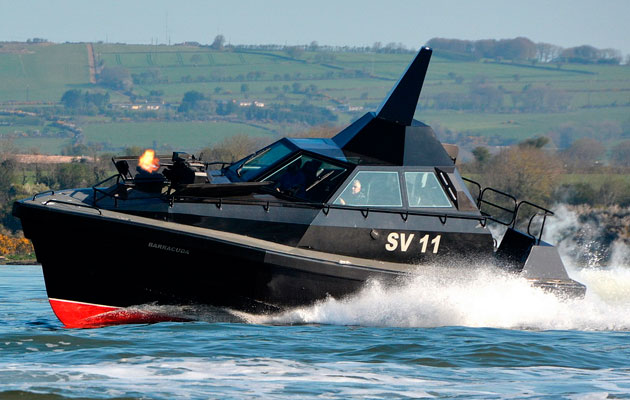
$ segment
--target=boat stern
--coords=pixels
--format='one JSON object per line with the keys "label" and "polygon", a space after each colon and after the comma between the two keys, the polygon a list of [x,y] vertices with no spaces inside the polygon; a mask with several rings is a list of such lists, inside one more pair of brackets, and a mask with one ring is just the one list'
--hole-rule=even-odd
{"label": "boat stern", "polygon": [[510,227],[506,232],[495,255],[500,264],[513,271],[520,273],[523,277],[531,282],[533,286],[538,287],[563,297],[584,297],[586,290],[586,286],[570,278],[565,266],[556,247],[548,243]]}

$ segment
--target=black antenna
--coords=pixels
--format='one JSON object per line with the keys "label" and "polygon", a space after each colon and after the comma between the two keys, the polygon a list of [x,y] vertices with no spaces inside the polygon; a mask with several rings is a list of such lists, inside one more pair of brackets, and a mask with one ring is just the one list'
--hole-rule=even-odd
{"label": "black antenna", "polygon": [[406,126],[411,124],[415,111],[431,57],[432,51],[429,47],[422,47],[403,75],[377,110],[377,117],[398,123]]}

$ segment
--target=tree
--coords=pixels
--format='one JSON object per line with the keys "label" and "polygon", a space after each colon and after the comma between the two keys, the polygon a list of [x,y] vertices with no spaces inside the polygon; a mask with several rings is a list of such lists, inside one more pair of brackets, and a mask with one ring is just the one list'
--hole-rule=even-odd
{"label": "tree", "polygon": [[619,64],[622,62],[622,53],[616,49],[608,48],[600,50],[598,62],[600,63]]}
{"label": "tree", "polygon": [[487,186],[491,186],[511,194],[520,200],[525,199],[537,203],[544,203],[550,199],[559,177],[563,170],[561,162],[555,157],[536,147],[513,147],[496,154],[489,163],[483,176],[483,181]]}
{"label": "tree", "polygon": [[290,57],[294,58],[298,58],[303,54],[304,50],[305,49],[301,46],[288,46],[290,47],[285,47],[285,51]]}
{"label": "tree", "polygon": [[525,112],[551,112],[566,111],[569,107],[572,97],[570,94],[563,90],[554,88],[547,86],[534,86],[527,84],[520,93],[515,93],[511,96],[515,108]]}
{"label": "tree", "polygon": [[63,103],[64,107],[72,109],[78,109],[83,107],[83,98],[81,90],[77,89],[73,89],[65,92],[62,96],[60,101]]}
{"label": "tree", "polygon": [[536,55],[536,45],[529,39],[522,37],[516,37],[518,38],[500,40],[496,46],[496,55],[506,59],[515,60],[526,60],[534,58]]}
{"label": "tree", "polygon": [[562,52],[562,48],[558,46],[552,44],[546,43],[536,43],[536,57],[540,62],[547,63],[551,62],[559,57],[560,53]]}
{"label": "tree", "polygon": [[65,92],[62,96],[60,102],[68,109],[90,113],[94,113],[98,110],[103,110],[108,103],[109,105],[110,98],[109,93],[101,93],[83,92],[77,89],[73,89]]}
{"label": "tree", "polygon": [[481,166],[485,165],[491,158],[491,154],[487,147],[482,146],[478,146],[473,149],[472,152],[476,162]]}
{"label": "tree", "polygon": [[497,41],[493,39],[488,39],[486,40],[480,40],[475,42],[473,52],[477,58],[496,58],[496,49]]}
{"label": "tree", "polygon": [[74,144],[69,144],[65,146],[62,148],[61,153],[63,155],[80,156],[88,154],[89,150],[88,146],[84,144],[76,143]]}
{"label": "tree", "polygon": [[582,46],[574,47],[566,49],[560,54],[560,58],[565,62],[582,63],[593,63],[614,64],[618,64],[622,61],[621,51],[614,49],[598,49],[592,46],[584,45]]}
{"label": "tree", "polygon": [[625,140],[618,143],[612,151],[611,154],[611,161],[615,164],[619,166],[628,167],[630,166],[630,140]]}
{"label": "tree", "polygon": [[470,88],[470,103],[473,109],[481,111],[499,110],[503,105],[504,95],[501,90],[491,85],[485,84],[473,84]]}
{"label": "tree", "polygon": [[110,101],[110,96],[108,92],[104,93],[98,93],[86,92],[84,96],[86,105],[93,105],[99,109],[103,109]]}
{"label": "tree", "polygon": [[212,48],[216,50],[222,50],[224,49],[225,37],[221,34],[220,34],[215,37],[213,43],[209,46]]}
{"label": "tree", "polygon": [[8,158],[0,163],[0,196],[5,202],[8,192],[16,178],[16,174],[17,164],[14,159]]}
{"label": "tree", "polygon": [[561,153],[568,167],[572,169],[576,169],[593,166],[597,160],[601,159],[605,154],[605,148],[600,142],[594,139],[586,137],[577,140],[568,148]]}
{"label": "tree", "polygon": [[117,65],[116,67],[105,67],[99,75],[98,80],[101,85],[117,90],[122,90],[129,91],[133,86],[133,81],[130,72],[126,69]]}
{"label": "tree", "polygon": [[541,149],[549,143],[550,139],[546,137],[540,136],[536,137],[530,138],[524,140],[517,145],[521,148],[530,148]]}
{"label": "tree", "polygon": [[196,91],[190,91],[185,93],[183,98],[178,109],[178,112],[203,111],[207,111],[209,108],[209,102],[207,98],[201,93]]}
{"label": "tree", "polygon": [[12,159],[14,154],[18,153],[18,149],[13,140],[13,138],[0,137],[0,161],[3,161],[7,159]]}

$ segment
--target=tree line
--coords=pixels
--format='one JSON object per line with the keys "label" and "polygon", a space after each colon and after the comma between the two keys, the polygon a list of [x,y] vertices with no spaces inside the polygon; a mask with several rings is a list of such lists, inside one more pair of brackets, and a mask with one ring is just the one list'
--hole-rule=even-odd
{"label": "tree line", "polygon": [[[566,203],[575,205],[586,204],[593,206],[609,206],[613,205],[630,206],[630,185],[620,181],[630,170],[630,140],[621,141],[612,151],[609,166],[601,162],[606,152],[602,144],[591,138],[582,138],[577,140],[568,148],[559,151],[547,147],[551,140],[547,137],[540,136],[527,139],[515,145],[503,148],[493,154],[487,146],[479,146],[473,149],[474,160],[462,165],[463,172],[474,175],[484,186],[493,187],[514,195],[518,200],[527,200],[542,204]],[[568,174],[583,177],[577,182],[561,182]],[[589,180],[589,176],[596,177]]]}
{"label": "tree line", "polygon": [[[312,105],[305,101],[299,104],[278,103],[264,104],[253,102],[246,102],[242,105],[234,100],[224,101],[214,101],[211,97],[197,91],[190,91],[185,93],[177,111],[182,114],[197,119],[203,119],[213,115],[225,116],[232,115],[247,120],[269,121],[295,123],[301,123],[309,125],[318,125],[337,122],[338,116],[327,108]],[[240,90],[247,92],[247,87],[243,86]]]}
{"label": "tree line", "polygon": [[606,64],[620,64],[622,59],[621,51],[614,49],[598,49],[589,45],[567,48],[547,43],[535,43],[526,37],[519,37],[512,39],[500,39],[469,40],[438,38],[433,38],[428,41],[427,45],[440,52],[442,56],[453,56],[462,55],[474,60],[487,59],[526,61],[548,63],[552,62],[559,63]]}
{"label": "tree line", "polygon": [[[500,86],[495,86],[483,80],[471,83],[466,93],[459,93],[439,92],[429,97],[423,106],[428,108],[493,112],[560,112],[567,111],[570,107],[573,96],[569,92],[546,85],[537,85],[527,84],[519,91],[509,91]],[[457,80],[458,76],[453,78]]]}
{"label": "tree line", "polygon": [[[429,40],[426,45],[440,52],[441,56],[479,60],[483,58],[490,59],[540,62],[545,63],[581,63],[620,64],[623,56],[619,50],[610,48],[599,49],[589,45],[584,45],[568,48],[544,42],[536,43],[525,37],[518,37],[510,39],[498,39],[467,40],[435,37]],[[316,41],[302,45],[280,45],[276,44],[256,45],[237,45],[225,44],[225,39],[223,35],[217,35],[210,46],[197,45],[225,51],[244,50],[283,51],[293,58],[299,58],[304,51],[317,52],[346,52],[363,53],[367,52],[393,54],[400,53],[415,53],[417,48],[408,48],[402,43],[391,42],[384,44],[378,41],[369,46],[335,46],[321,45]]]}

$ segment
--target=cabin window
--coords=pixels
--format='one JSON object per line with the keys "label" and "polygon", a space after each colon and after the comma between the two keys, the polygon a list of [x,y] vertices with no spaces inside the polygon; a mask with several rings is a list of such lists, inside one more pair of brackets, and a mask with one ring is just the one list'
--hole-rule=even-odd
{"label": "cabin window", "polygon": [[262,180],[274,182],[273,189],[281,193],[311,202],[325,202],[341,183],[345,178],[346,168],[304,154],[292,160],[281,168]]}
{"label": "cabin window", "polygon": [[407,191],[408,202],[410,207],[453,207],[439,182],[436,176],[433,172],[405,172],[405,180]]}
{"label": "cabin window", "polygon": [[290,154],[292,150],[281,142],[279,142],[259,151],[253,155],[230,167],[231,170],[244,180],[247,181],[257,176],[262,172],[267,169],[278,161]]}
{"label": "cabin window", "polygon": [[359,171],[333,203],[337,205],[360,206],[383,207],[402,207],[402,200],[398,173],[386,171]]}

